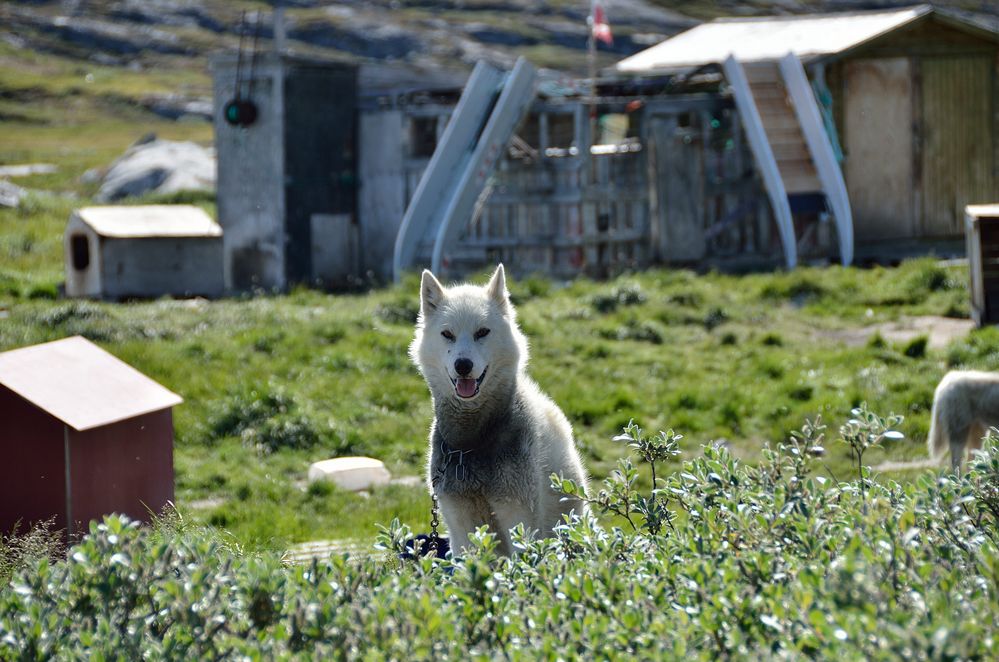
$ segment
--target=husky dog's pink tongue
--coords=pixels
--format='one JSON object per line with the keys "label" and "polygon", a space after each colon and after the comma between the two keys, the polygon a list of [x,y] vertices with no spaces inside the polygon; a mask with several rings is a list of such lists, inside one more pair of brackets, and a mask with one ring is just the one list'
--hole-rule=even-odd
{"label": "husky dog's pink tongue", "polygon": [[456,391],[459,396],[466,398],[472,397],[476,394],[477,386],[476,379],[470,378],[458,378],[456,381]]}

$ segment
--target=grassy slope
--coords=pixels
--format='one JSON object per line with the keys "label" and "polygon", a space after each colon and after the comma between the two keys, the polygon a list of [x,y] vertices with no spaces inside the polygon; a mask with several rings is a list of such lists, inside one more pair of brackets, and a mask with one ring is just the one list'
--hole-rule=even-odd
{"label": "grassy slope", "polygon": [[[94,190],[77,179],[87,168],[105,164],[149,129],[174,138],[210,140],[208,125],[161,122],[136,107],[130,99],[180,83],[152,76],[116,81],[112,75],[98,87],[65,82],[86,73],[70,60],[36,57],[9,49],[1,52],[0,81],[4,110],[23,117],[5,122],[0,162],[48,161],[58,164],[61,172],[18,181],[38,190],[20,211],[0,210],[0,350],[78,333],[85,335],[186,397],[176,413],[178,506],[190,518],[223,526],[252,546],[279,548],[290,541],[330,537],[371,538],[375,525],[397,515],[420,531],[426,528],[427,497],[421,487],[394,486],[367,496],[304,489],[307,463],[338,453],[369,453],[385,459],[395,474],[419,474],[431,414],[426,389],[405,355],[416,305],[416,281],[365,296],[331,296],[306,290],[282,296],[205,303],[164,301],[119,305],[51,300],[62,277],[61,231],[72,207],[85,203]],[[893,458],[920,457],[933,385],[949,364],[999,368],[999,334],[988,330],[944,352],[910,359],[897,347],[845,347],[833,331],[912,314],[966,312],[964,270],[922,261],[891,270],[803,269],[793,273],[739,277],[659,270],[603,284],[581,281],[562,285],[534,279],[512,284],[524,327],[533,343],[532,374],[570,416],[592,473],[602,477],[618,457],[608,438],[632,417],[647,429],[671,426],[683,433],[688,456],[709,440],[726,437],[745,458],[816,413],[837,421],[863,399],[882,412],[897,411],[909,416],[902,429],[911,437],[886,451]],[[314,446],[258,455],[253,440],[293,441],[316,438]],[[265,395],[282,402],[271,420],[250,420]],[[831,448],[827,467],[841,477],[847,470],[845,448]],[[608,297],[628,299],[629,291],[643,301],[609,310]]]}

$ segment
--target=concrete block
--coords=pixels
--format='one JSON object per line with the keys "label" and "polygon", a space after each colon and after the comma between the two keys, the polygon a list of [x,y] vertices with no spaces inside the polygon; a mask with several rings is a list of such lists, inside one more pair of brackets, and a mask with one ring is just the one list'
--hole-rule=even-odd
{"label": "concrete block", "polygon": [[377,459],[366,457],[342,457],[316,462],[309,466],[308,479],[309,484],[322,480],[330,481],[342,488],[347,490],[356,491],[368,489],[374,486],[386,485],[390,482],[391,476],[383,463]]}

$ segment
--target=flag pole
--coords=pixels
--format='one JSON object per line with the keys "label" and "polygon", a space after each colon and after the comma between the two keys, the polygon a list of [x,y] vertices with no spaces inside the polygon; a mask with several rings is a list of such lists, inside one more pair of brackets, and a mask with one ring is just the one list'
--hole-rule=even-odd
{"label": "flag pole", "polygon": [[596,51],[594,2],[591,0],[590,12],[588,18],[587,62],[588,66],[588,111],[589,119],[588,144],[579,148],[586,149],[587,153],[583,158],[589,159],[589,147],[596,141],[597,115],[596,62]]}

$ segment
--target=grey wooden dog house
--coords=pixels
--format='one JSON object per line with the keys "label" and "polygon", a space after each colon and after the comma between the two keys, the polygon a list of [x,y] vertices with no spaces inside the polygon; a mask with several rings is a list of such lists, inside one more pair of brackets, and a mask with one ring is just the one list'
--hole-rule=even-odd
{"label": "grey wooden dog house", "polygon": [[222,262],[222,229],[201,208],[187,205],[88,207],[74,210],[64,233],[66,288],[67,296],[113,299],[135,298],[153,298],[165,295],[218,297],[224,293]]}

